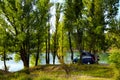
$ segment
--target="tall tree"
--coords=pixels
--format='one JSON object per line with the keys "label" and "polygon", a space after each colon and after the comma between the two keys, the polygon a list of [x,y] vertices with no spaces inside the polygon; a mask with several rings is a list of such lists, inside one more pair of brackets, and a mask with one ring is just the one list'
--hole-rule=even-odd
{"label": "tall tree", "polygon": [[120,49],[120,32],[119,34],[120,30],[120,19],[113,19],[111,23],[110,24],[110,28],[107,34],[109,34],[106,36],[110,38],[108,38],[109,40],[109,42],[110,40],[112,45],[111,46],[113,47],[118,47],[116,48]]}
{"label": "tall tree", "polygon": [[55,58],[56,54],[59,60],[60,58],[58,54],[58,50],[59,46],[58,48],[59,43],[58,39],[59,41],[59,34],[58,33],[59,29],[58,29],[60,22],[60,18],[62,6],[60,3],[54,3],[55,11],[55,30],[53,34],[53,44],[52,42],[53,46],[53,64],[55,64]]}
{"label": "tall tree", "polygon": [[106,48],[105,47],[107,43],[106,44],[105,36],[105,32],[107,27],[112,19],[113,18],[115,18],[117,12],[118,0],[115,0],[114,3],[112,3],[107,0],[103,0],[99,1],[95,0],[90,1],[92,0],[86,0],[88,1],[84,1],[84,4],[86,8],[86,12],[88,12],[84,15],[87,15],[87,21],[88,23],[86,29],[87,34],[86,38],[87,42],[86,41],[89,50],[90,52],[94,52],[96,50],[104,50],[105,52]]}
{"label": "tall tree", "polygon": [[73,21],[73,16],[72,11],[73,13],[72,8],[73,10],[72,0],[66,0],[64,14],[65,14],[64,17],[65,15],[64,22],[65,25],[64,25],[68,32],[68,34],[69,46],[71,53],[71,60],[73,61],[74,54],[73,53],[72,39],[71,36],[72,36],[73,28],[73,24],[72,24],[74,20]]}
{"label": "tall tree", "polygon": [[[46,42],[46,47],[49,47],[47,44],[47,41],[50,45],[50,39],[48,41],[48,36],[50,38],[49,31],[50,33],[49,29],[50,31],[50,27],[48,23],[49,23],[50,14],[50,10],[49,12],[51,5],[52,7],[52,2],[51,4],[49,0],[39,0],[35,3],[37,3],[36,7],[37,7],[36,11],[37,23],[36,27],[37,35],[36,34],[37,38],[37,47],[36,60],[35,65],[37,65],[38,64],[39,54],[41,50],[40,50],[42,47],[42,43],[45,42]],[[47,57],[46,55],[46,62],[47,63],[49,64],[49,52],[47,51],[50,51],[50,49],[48,50],[48,48],[46,48],[46,52],[47,50],[46,54],[47,55],[48,55]]]}
{"label": "tall tree", "polygon": [[[105,38],[101,36],[104,36],[104,26],[105,25],[104,22],[105,24],[104,19],[103,9],[105,8],[99,6],[103,6],[102,3],[102,1],[98,1],[92,0],[93,1],[86,1],[86,3],[85,7],[86,5],[88,12],[87,10],[87,15],[88,27],[86,27],[87,29],[88,37],[87,35],[88,39],[87,39],[89,43],[88,44],[89,50],[90,52],[95,50],[96,47],[96,50],[98,45],[99,47],[99,40],[101,43],[100,39],[104,39]],[[87,4],[87,2],[89,2],[89,4]]]}
{"label": "tall tree", "polygon": [[[12,43],[14,43],[12,42],[12,36],[9,34],[9,32],[7,31],[7,29],[6,29],[9,26],[5,23],[5,21],[4,21],[0,18],[1,22],[0,22],[0,30],[1,31],[0,34],[1,36],[0,36],[0,57],[1,59],[4,62],[4,69],[5,69],[5,71],[8,71],[8,68],[6,63],[6,60],[9,60],[12,59],[11,57],[10,58],[8,53],[11,51]],[[6,27],[6,28],[5,27]]]}
{"label": "tall tree", "polygon": [[5,1],[0,1],[0,7],[2,11],[2,15],[6,18],[3,19],[7,21],[6,22],[10,24],[11,27],[10,32],[12,32],[14,37],[15,42],[15,46],[18,52],[19,52],[24,65],[24,68],[28,68],[29,66],[30,51],[30,47],[31,35],[32,28],[36,22],[34,18],[36,17],[33,15],[34,11],[33,8],[33,4],[34,0],[29,0],[25,1],[25,0],[14,1],[8,0],[3,0]]}

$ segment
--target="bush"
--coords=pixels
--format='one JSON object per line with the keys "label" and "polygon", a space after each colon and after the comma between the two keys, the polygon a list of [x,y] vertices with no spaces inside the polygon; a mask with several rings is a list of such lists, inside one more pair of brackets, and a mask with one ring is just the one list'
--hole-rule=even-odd
{"label": "bush", "polygon": [[109,61],[110,61],[112,67],[113,67],[115,75],[114,73],[114,76],[115,80],[120,80],[120,50],[118,49],[113,49],[111,50],[110,51]]}

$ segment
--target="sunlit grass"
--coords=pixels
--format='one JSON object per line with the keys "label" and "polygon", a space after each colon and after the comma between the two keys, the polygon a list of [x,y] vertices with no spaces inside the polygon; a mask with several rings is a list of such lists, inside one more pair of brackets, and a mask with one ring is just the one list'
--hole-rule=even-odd
{"label": "sunlit grass", "polygon": [[2,76],[4,77],[0,76],[1,78],[0,80],[112,80],[113,73],[112,68],[108,67],[110,66],[96,65],[81,65],[73,64],[71,65],[67,65],[70,67],[70,71],[71,70],[69,75],[67,75],[63,69],[61,69],[59,65],[55,66],[51,65],[45,66],[38,66],[37,68],[33,68],[29,71],[31,71],[30,74],[26,74],[26,71],[23,70],[23,71],[12,73],[10,75]]}

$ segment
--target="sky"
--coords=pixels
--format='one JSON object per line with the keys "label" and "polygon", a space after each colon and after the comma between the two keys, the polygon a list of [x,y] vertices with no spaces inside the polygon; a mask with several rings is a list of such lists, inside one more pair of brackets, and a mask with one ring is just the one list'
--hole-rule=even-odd
{"label": "sky", "polygon": [[117,18],[119,19],[120,17],[120,2],[119,0],[119,5],[118,16]]}
{"label": "sky", "polygon": [[[55,6],[53,6],[50,10],[52,16],[50,20],[51,28],[50,30],[52,31],[50,31],[51,33],[55,31]],[[60,2],[58,3],[62,3],[66,0],[50,0],[50,1],[55,3]]]}
{"label": "sky", "polygon": [[49,0],[52,2],[60,2],[61,3],[65,1],[66,0]]}

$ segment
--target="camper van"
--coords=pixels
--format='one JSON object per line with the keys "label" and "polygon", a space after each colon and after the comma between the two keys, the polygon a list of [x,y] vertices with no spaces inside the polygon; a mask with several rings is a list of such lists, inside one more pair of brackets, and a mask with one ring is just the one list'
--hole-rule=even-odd
{"label": "camper van", "polygon": [[89,52],[85,51],[81,51],[81,58],[83,59],[81,59],[78,57],[77,57],[73,59],[73,63],[75,63],[79,62],[80,59],[82,63],[85,64],[92,64],[96,63],[96,60],[99,60],[95,58],[97,57],[93,54]]}

